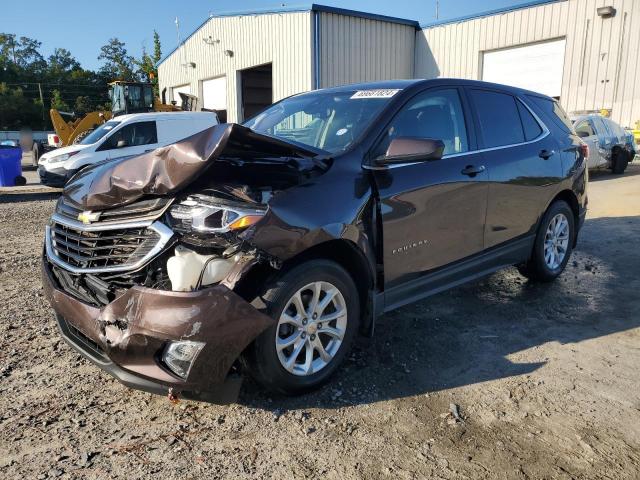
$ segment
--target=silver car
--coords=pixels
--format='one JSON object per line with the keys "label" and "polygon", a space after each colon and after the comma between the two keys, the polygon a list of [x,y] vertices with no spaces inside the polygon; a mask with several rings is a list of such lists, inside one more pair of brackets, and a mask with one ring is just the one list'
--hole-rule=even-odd
{"label": "silver car", "polygon": [[577,134],[589,147],[588,169],[608,168],[615,174],[623,174],[628,164],[632,161],[636,153],[633,136],[616,123],[609,119],[595,114],[577,117],[574,121],[574,127]]}

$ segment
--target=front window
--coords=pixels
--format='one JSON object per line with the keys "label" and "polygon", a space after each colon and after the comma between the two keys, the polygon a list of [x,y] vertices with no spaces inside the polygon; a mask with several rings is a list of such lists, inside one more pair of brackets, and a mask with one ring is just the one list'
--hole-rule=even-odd
{"label": "front window", "polygon": [[370,89],[372,90],[329,92],[316,92],[300,95],[286,99],[268,108],[243,124],[257,132],[293,141],[335,154],[344,151],[354,143],[379,113],[400,90],[394,89]]}
{"label": "front window", "polygon": [[83,145],[88,145],[96,143],[121,123],[118,121],[108,121],[102,125],[97,128],[79,143]]}

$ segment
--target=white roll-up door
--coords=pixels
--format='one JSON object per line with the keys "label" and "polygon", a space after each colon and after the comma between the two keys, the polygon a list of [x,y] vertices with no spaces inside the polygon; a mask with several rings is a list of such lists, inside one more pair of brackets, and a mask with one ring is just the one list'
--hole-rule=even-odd
{"label": "white roll-up door", "polygon": [[562,39],[485,52],[483,56],[483,80],[527,89],[554,97],[559,97],[561,93],[566,39]]}
{"label": "white roll-up door", "polygon": [[189,84],[185,84],[187,85],[184,85],[172,87],[172,90],[173,100],[177,102],[176,105],[180,106],[182,102],[179,93],[191,94],[191,89]]}
{"label": "white roll-up door", "polygon": [[202,81],[202,85],[203,105],[205,109],[222,111],[227,109],[227,105],[226,76]]}

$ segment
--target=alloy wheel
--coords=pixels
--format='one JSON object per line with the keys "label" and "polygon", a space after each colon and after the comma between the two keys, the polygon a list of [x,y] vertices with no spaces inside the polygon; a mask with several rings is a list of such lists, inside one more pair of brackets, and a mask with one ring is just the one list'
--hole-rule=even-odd
{"label": "alloy wheel", "polygon": [[276,333],[275,344],[278,358],[283,368],[293,375],[306,376],[316,373],[328,365],[336,355],[344,339],[347,327],[347,309],[345,300],[339,289],[329,282],[319,281],[309,284],[298,290],[288,301],[280,316]]}
{"label": "alloy wheel", "polygon": [[567,218],[563,213],[559,213],[552,218],[546,230],[544,242],[544,257],[545,263],[549,269],[554,270],[560,267],[565,258],[569,244],[569,237],[570,231],[569,222]]}

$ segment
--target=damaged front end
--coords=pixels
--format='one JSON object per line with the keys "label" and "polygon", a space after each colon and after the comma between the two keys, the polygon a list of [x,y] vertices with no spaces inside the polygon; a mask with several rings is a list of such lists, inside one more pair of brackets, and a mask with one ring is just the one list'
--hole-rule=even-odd
{"label": "damaged front end", "polygon": [[235,400],[240,385],[235,366],[242,351],[274,321],[233,290],[252,268],[265,264],[277,269],[280,261],[252,244],[251,233],[269,213],[269,201],[281,191],[323,172],[323,164],[314,158],[317,154],[282,141],[259,135],[237,125],[220,125],[178,143],[141,156],[101,165],[77,177],[65,190],[46,229],[43,279],[47,295],[55,311],[63,337],[77,350],[128,386],[156,393],[174,392],[186,397],[224,403]]}

